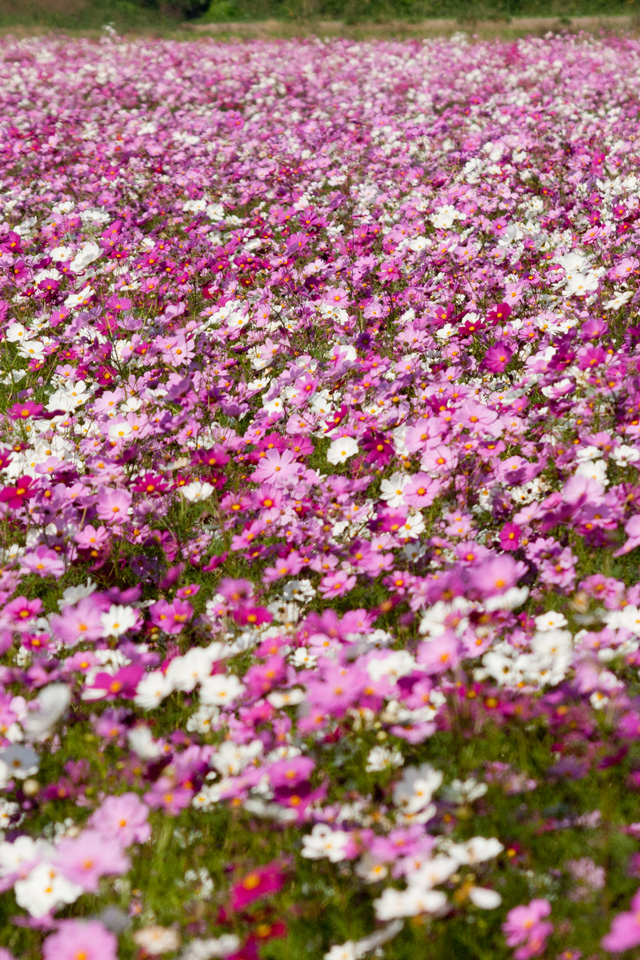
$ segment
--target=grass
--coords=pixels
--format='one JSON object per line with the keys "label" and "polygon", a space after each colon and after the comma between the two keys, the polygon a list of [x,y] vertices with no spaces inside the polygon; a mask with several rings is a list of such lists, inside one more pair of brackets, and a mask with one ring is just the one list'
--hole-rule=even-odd
{"label": "grass", "polygon": [[183,22],[181,17],[168,9],[156,10],[125,0],[23,0],[4,0],[0,6],[0,29],[9,30],[17,29],[36,33],[57,30],[73,33],[99,33],[103,25],[112,23],[119,34],[140,33],[163,36],[180,30]]}

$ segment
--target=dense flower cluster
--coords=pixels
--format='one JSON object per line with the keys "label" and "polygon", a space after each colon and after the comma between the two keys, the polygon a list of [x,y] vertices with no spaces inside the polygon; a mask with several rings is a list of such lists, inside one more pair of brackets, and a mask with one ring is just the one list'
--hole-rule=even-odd
{"label": "dense flower cluster", "polygon": [[99,960],[151,956],[352,960],[359,957],[601,957],[640,945],[637,791],[640,787],[640,387],[639,42],[551,37],[508,44],[320,42],[230,44],[122,41],[109,30],[101,41],[0,40],[0,293],[2,445],[0,452],[0,879],[3,947],[24,960]]}

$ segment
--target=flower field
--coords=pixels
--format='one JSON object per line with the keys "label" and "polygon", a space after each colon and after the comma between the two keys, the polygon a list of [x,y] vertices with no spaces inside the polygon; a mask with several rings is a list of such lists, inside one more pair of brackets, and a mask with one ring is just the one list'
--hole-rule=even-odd
{"label": "flower field", "polygon": [[143,960],[148,957],[244,960],[490,960],[601,960],[640,947],[640,253],[640,41],[552,36],[509,43],[312,41],[235,43],[123,40],[108,28],[100,41],[0,38],[0,960]]}

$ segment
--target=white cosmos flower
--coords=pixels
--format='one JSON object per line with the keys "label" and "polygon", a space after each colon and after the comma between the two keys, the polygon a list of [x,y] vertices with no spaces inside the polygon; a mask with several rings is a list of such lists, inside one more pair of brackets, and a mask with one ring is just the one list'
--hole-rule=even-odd
{"label": "white cosmos flower", "polygon": [[366,769],[369,772],[376,772],[395,767],[400,766],[405,762],[402,754],[398,749],[384,746],[374,746],[370,751],[367,758]]}
{"label": "white cosmos flower", "polygon": [[603,618],[610,628],[615,629],[623,628],[636,635],[640,635],[640,610],[637,605],[629,604],[620,610],[607,611]]}
{"label": "white cosmos flower", "polygon": [[498,594],[488,598],[483,601],[484,609],[488,612],[492,612],[498,610],[512,610],[522,605],[526,600],[530,592],[528,587],[525,586],[521,587],[513,587],[506,591],[502,594]]}
{"label": "white cosmos flower", "polygon": [[86,269],[86,267],[100,257],[102,252],[100,247],[95,241],[91,241],[84,244],[82,248],[78,251],[70,265],[71,270],[75,273],[80,273]]}
{"label": "white cosmos flower", "polygon": [[239,938],[234,934],[225,934],[219,938],[201,939],[192,940],[180,955],[180,960],[213,960],[213,958],[225,957],[233,952],[238,950],[240,943]]}
{"label": "white cosmos flower", "polygon": [[154,759],[162,754],[162,748],[161,744],[155,741],[149,727],[142,725],[136,725],[127,735],[128,743],[131,749],[142,759]]}
{"label": "white cosmos flower", "polygon": [[172,928],[157,926],[146,927],[133,934],[133,941],[149,955],[158,955],[168,952],[174,952],[178,947],[180,943],[180,938],[178,932]]}
{"label": "white cosmos flower", "polygon": [[75,383],[71,382],[66,382],[51,394],[47,403],[47,410],[52,411],[60,409],[67,413],[71,412],[84,403],[89,399],[90,393],[85,382],[81,380]]}
{"label": "white cosmos flower", "polygon": [[429,764],[425,763],[418,767],[410,767],[405,770],[400,781],[395,784],[393,791],[393,800],[395,805],[400,807],[405,814],[413,814],[428,808],[433,794],[441,785],[443,778],[442,773],[434,768]]}
{"label": "white cosmos flower", "polygon": [[621,445],[613,450],[611,456],[615,463],[623,467],[630,463],[636,463],[640,458],[640,452],[637,448],[626,445]]}
{"label": "white cosmos flower", "polygon": [[213,663],[217,658],[216,651],[208,648],[194,647],[183,656],[176,657],[171,661],[166,674],[175,689],[188,692],[194,689],[197,684],[205,681],[210,674]]}
{"label": "white cosmos flower", "polygon": [[144,676],[137,685],[136,691],[136,695],[134,699],[135,704],[145,709],[151,709],[159,705],[172,692],[173,688],[170,680],[160,671],[152,671]]}
{"label": "white cosmos flower", "polygon": [[58,601],[58,607],[61,611],[64,606],[73,606],[82,599],[91,595],[97,589],[97,585],[88,577],[86,584],[67,587]]}
{"label": "white cosmos flower", "polygon": [[8,829],[12,824],[21,823],[23,818],[21,814],[19,805],[4,799],[0,799],[0,839],[4,838],[4,830]]}
{"label": "white cosmos flower", "polygon": [[385,501],[389,507],[393,509],[404,504],[404,489],[410,481],[410,476],[396,471],[389,479],[384,479],[381,484],[381,499]]}
{"label": "white cosmos flower", "polygon": [[415,887],[411,887],[404,891],[399,891],[392,888],[385,889],[381,897],[373,902],[377,919],[382,921],[391,920],[402,917],[416,916],[425,913],[436,913],[444,909],[447,903],[446,895],[442,892],[434,890],[425,890]]}
{"label": "white cosmos flower", "polygon": [[334,831],[328,825],[320,823],[315,825],[310,835],[303,837],[303,845],[302,856],[309,859],[319,859],[326,858],[335,863],[345,859],[347,847],[350,841],[349,833],[339,830]]}
{"label": "white cosmos flower", "polygon": [[0,789],[5,789],[8,783],[11,778],[11,772],[8,765],[4,761],[0,759]]}
{"label": "white cosmos flower", "polygon": [[473,778],[469,778],[463,781],[459,779],[455,779],[442,791],[445,798],[450,802],[468,804],[481,797],[487,793],[488,788],[486,784],[480,783]]}
{"label": "white cosmos flower", "polygon": [[498,856],[504,849],[503,845],[495,838],[488,838],[480,836],[476,836],[463,843],[446,845],[446,853],[460,864],[468,865],[472,865],[492,859]]}
{"label": "white cosmos flower", "polygon": [[67,685],[60,683],[53,683],[40,690],[36,699],[39,708],[39,712],[31,712],[27,715],[22,724],[27,739],[39,739],[47,735],[56,722],[61,718],[68,706],[71,698],[70,689]]}
{"label": "white cosmos flower", "polygon": [[79,292],[68,296],[64,302],[64,306],[70,309],[73,309],[81,305],[88,303],[91,297],[95,295],[95,291],[89,286],[84,288]]}
{"label": "white cosmos flower", "polygon": [[567,625],[567,619],[563,614],[555,611],[550,611],[535,618],[536,630],[540,632],[550,631],[558,629],[558,630]]}
{"label": "white cosmos flower", "polygon": [[577,468],[575,472],[575,476],[583,476],[596,480],[604,486],[608,485],[607,472],[607,464],[602,458],[595,460],[588,460],[581,463]]}
{"label": "white cosmos flower", "polygon": [[332,442],[327,452],[327,460],[332,464],[337,464],[345,461],[358,453],[359,449],[357,441],[351,437],[343,437],[337,439]]}
{"label": "white cosmos flower", "polygon": [[179,488],[180,494],[187,500],[191,502],[199,502],[207,499],[214,493],[214,487],[207,482],[194,481],[184,486]]}
{"label": "white cosmos flower", "polygon": [[31,331],[21,323],[13,322],[6,328],[6,339],[10,342],[20,342],[29,339],[34,333]]}
{"label": "white cosmos flower", "polygon": [[245,688],[237,676],[230,674],[226,675],[222,674],[216,674],[216,675],[208,677],[202,682],[200,690],[200,699],[203,704],[225,705],[232,702],[240,696]]}
{"label": "white cosmos flower", "polygon": [[430,219],[433,225],[438,229],[449,229],[460,215],[456,209],[456,208],[451,205],[443,205],[432,214]]}
{"label": "white cosmos flower", "polygon": [[136,626],[138,619],[137,613],[131,606],[111,605],[109,610],[101,615],[101,623],[106,637],[112,636],[117,637],[125,633],[130,629]]}
{"label": "white cosmos flower", "polygon": [[369,853],[365,853],[355,868],[355,873],[364,880],[371,883],[380,881],[388,875],[388,866],[380,859],[375,857]]}
{"label": "white cosmos flower", "polygon": [[125,421],[118,421],[120,422],[111,423],[108,428],[108,435],[110,440],[116,441],[124,439],[131,435],[132,431],[131,425]]}
{"label": "white cosmos flower", "polygon": [[576,274],[571,276],[563,290],[563,296],[568,297],[575,295],[582,296],[596,291],[599,285],[599,278],[597,274],[589,273],[584,274]]}
{"label": "white cosmos flower", "polygon": [[45,841],[40,839],[36,840],[29,836],[24,835],[17,838],[12,842],[0,842],[0,876],[5,876],[17,873],[23,879],[30,873],[32,866],[45,857],[53,854],[53,847]]}
{"label": "white cosmos flower", "polygon": [[266,699],[274,708],[279,709],[286,706],[292,706],[300,704],[305,698],[305,694],[302,688],[293,688],[288,691],[276,691],[267,695]]}
{"label": "white cosmos flower", "polygon": [[73,248],[69,246],[60,246],[51,250],[50,254],[52,259],[57,262],[69,260],[73,255]]}
{"label": "white cosmos flower", "polygon": [[72,904],[83,892],[82,887],[69,881],[54,867],[49,863],[43,862],[34,867],[27,877],[16,882],[14,888],[17,904],[27,910],[32,917],[40,918],[45,916],[61,904]]}
{"label": "white cosmos flower", "polygon": [[490,889],[473,886],[469,891],[469,898],[474,905],[481,909],[496,909],[502,902],[502,898],[500,894],[495,891]]}
{"label": "white cosmos flower", "polygon": [[348,941],[343,944],[333,946],[324,956],[323,960],[357,960],[360,955],[357,951],[356,944],[352,941]]}
{"label": "white cosmos flower", "polygon": [[444,882],[455,873],[459,866],[458,861],[452,857],[442,856],[437,856],[426,862],[418,869],[414,871],[409,875],[408,880],[410,886],[418,887],[424,890],[430,889]]}
{"label": "white cosmos flower", "polygon": [[45,356],[46,343],[41,340],[31,339],[29,340],[21,341],[18,347],[18,351],[20,355],[28,359],[33,359],[40,360]]}
{"label": "white cosmos flower", "polygon": [[635,292],[631,291],[625,291],[617,293],[614,297],[603,304],[603,309],[617,309],[622,306],[632,298]]}

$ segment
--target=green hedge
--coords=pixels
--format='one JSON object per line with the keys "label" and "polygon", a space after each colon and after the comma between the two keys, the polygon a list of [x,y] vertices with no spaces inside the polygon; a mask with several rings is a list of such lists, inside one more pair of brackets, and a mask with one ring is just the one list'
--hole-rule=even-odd
{"label": "green hedge", "polygon": [[[393,19],[420,20],[432,17],[452,17],[460,19],[484,19],[525,16],[580,16],[634,13],[640,5],[640,0],[209,0],[204,20],[257,20],[276,19],[291,20],[322,19],[354,21],[381,21]],[[188,4],[192,0],[182,0]]]}
{"label": "green hedge", "polygon": [[401,19],[417,20],[435,17],[478,19],[527,16],[613,15],[636,11],[640,0],[210,0],[204,19],[218,20],[308,19],[312,18],[354,21]]}
{"label": "green hedge", "polygon": [[103,24],[113,22],[118,30],[142,29],[158,31],[171,30],[186,20],[200,19],[206,22],[242,22],[271,19],[294,22],[325,19],[345,21],[350,23],[398,20],[416,21],[437,17],[454,18],[461,21],[511,18],[521,16],[571,17],[581,15],[606,15],[640,12],[640,0],[69,0],[59,5],[51,0],[0,0],[0,27],[19,25],[82,30],[100,29]]}

